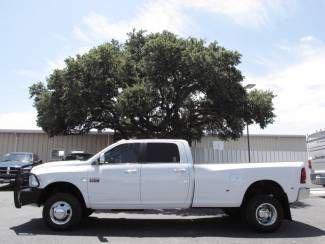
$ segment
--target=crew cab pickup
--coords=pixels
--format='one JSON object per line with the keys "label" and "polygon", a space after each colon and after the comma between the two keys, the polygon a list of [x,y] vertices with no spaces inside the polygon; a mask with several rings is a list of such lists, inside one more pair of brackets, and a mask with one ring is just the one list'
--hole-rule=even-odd
{"label": "crew cab pickup", "polygon": [[21,173],[17,178],[17,187],[14,192],[15,207],[19,208],[23,205],[32,204],[43,207],[43,220],[51,229],[62,230],[67,229],[77,224],[96,210],[147,209],[223,208],[229,214],[238,214],[258,231],[271,232],[278,228],[284,218],[291,220],[289,204],[309,196],[309,189],[306,184],[306,171],[302,162],[219,164],[193,164],[190,146],[187,141],[181,140],[153,139],[142,140],[122,140],[109,146],[86,161],[63,161],[55,163],[46,163],[32,168],[29,174],[29,186],[24,186],[21,182]]}

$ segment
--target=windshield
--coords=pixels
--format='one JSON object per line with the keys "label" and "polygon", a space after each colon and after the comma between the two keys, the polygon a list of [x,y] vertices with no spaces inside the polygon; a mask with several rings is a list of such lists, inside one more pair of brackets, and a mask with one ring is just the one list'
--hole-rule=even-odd
{"label": "windshield", "polygon": [[75,154],[70,154],[66,156],[65,160],[79,160],[84,161],[88,159],[92,156],[93,156],[92,154],[82,153],[78,154],[74,153]]}
{"label": "windshield", "polygon": [[10,154],[12,153],[5,155],[4,160],[4,161],[8,161],[23,162],[31,162],[32,160],[32,156],[31,154],[15,153]]}

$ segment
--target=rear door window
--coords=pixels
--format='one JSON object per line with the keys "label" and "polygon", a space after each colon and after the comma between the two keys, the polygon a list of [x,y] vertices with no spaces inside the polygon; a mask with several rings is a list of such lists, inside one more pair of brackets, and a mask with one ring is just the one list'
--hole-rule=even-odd
{"label": "rear door window", "polygon": [[174,143],[147,143],[146,148],[144,160],[144,163],[178,163],[180,162],[180,158],[178,146]]}

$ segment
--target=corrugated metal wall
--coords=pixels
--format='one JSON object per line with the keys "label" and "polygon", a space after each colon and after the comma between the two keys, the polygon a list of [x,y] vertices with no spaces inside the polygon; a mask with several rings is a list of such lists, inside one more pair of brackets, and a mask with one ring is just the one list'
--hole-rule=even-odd
{"label": "corrugated metal wall", "polygon": [[[250,136],[251,162],[263,162],[300,161],[307,162],[307,157],[306,140],[305,136],[280,136],[274,135],[270,136],[252,135]],[[221,142],[218,138],[209,136],[201,139],[200,143],[195,141],[192,145],[192,152],[195,163],[243,163],[248,161],[247,137],[244,136],[234,141]],[[212,145],[214,141],[220,144],[218,149]]]}
{"label": "corrugated metal wall", "polygon": [[[38,153],[43,161],[49,161],[51,158],[51,153],[53,149],[63,150],[67,153],[73,150],[80,150],[91,153],[95,153],[112,143],[112,137],[107,134],[93,134],[66,136],[48,137],[45,133],[38,131],[31,132],[25,131],[0,131],[0,157],[9,152],[14,151],[26,151]],[[273,136],[250,135],[251,155],[251,162],[291,161],[307,161],[306,141],[304,136]],[[248,162],[247,140],[246,135],[235,141],[229,141],[223,142],[215,137],[208,136],[202,138],[200,142],[194,142],[192,145],[193,158],[195,163],[225,163]],[[212,142],[217,142],[218,149]]]}
{"label": "corrugated metal wall", "polygon": [[108,134],[94,134],[78,135],[62,136],[50,137],[44,133],[40,132],[0,132],[0,157],[9,152],[17,151],[26,152],[33,152],[38,153],[41,159],[45,162],[51,160],[51,151],[55,149],[64,150],[67,154],[73,150],[81,150],[90,153],[96,153],[108,145],[112,143],[111,138]]}

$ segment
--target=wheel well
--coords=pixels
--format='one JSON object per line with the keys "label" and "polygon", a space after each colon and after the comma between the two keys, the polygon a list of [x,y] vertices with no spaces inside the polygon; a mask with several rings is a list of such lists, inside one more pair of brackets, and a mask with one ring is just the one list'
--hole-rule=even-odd
{"label": "wheel well", "polygon": [[83,196],[79,189],[73,184],[68,182],[54,182],[56,183],[52,183],[47,186],[42,191],[39,202],[39,205],[43,205],[47,200],[50,196],[57,192],[68,193],[72,194],[74,196],[78,199],[84,209],[86,206],[85,201]]}
{"label": "wheel well", "polygon": [[290,208],[287,195],[279,184],[274,181],[270,180],[263,180],[255,182],[249,186],[245,194],[242,202],[242,206],[244,206],[252,196],[259,195],[272,195],[282,204],[284,212],[284,217],[289,220],[292,220],[291,215]]}

